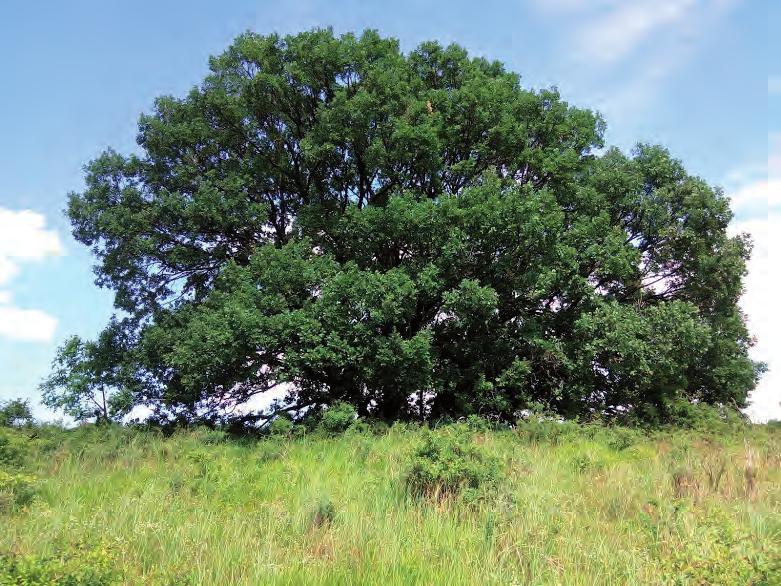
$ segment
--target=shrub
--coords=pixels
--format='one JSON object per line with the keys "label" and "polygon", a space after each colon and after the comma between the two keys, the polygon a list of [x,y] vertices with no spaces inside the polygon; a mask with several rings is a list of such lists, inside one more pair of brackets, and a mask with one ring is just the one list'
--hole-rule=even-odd
{"label": "shrub", "polygon": [[278,416],[273,420],[269,426],[269,434],[274,437],[289,437],[293,435],[294,425],[290,418],[283,416]]}
{"label": "shrub", "polygon": [[208,445],[214,445],[225,442],[227,438],[227,434],[224,430],[211,428],[203,425],[197,426],[190,432],[191,436],[199,442]]}
{"label": "shrub", "polygon": [[79,549],[66,555],[49,557],[37,556],[25,556],[6,553],[0,553],[0,584],[10,584],[44,586],[101,586],[122,583],[121,574],[113,568],[114,564],[112,559],[105,548],[87,550]]}
{"label": "shrub", "polygon": [[484,433],[490,431],[495,427],[492,422],[480,416],[475,414],[471,414],[466,418],[465,423],[470,430],[475,432]]}
{"label": "shrub", "polygon": [[36,479],[30,475],[6,472],[0,469],[0,513],[4,513],[13,512],[31,503],[36,493]]}
{"label": "shrub", "polygon": [[372,433],[371,425],[364,420],[359,418],[352,423],[347,430],[347,435],[368,435]]}
{"label": "shrub", "polygon": [[781,551],[777,543],[771,540],[765,541],[738,526],[722,512],[713,510],[693,524],[692,533],[685,538],[676,540],[675,547],[670,548],[668,554],[660,557],[660,583],[679,584],[721,584],[725,585],[764,584],[780,584],[781,566],[778,562]]}
{"label": "shrub", "polygon": [[577,437],[581,432],[581,428],[576,422],[534,414],[527,418],[518,421],[516,425],[516,432],[520,438],[525,439],[529,444],[545,443],[558,444],[570,439]]}
{"label": "shrub", "polygon": [[369,427],[373,435],[378,436],[386,435],[390,432],[390,427],[387,422],[380,419],[366,418],[364,421]]}
{"label": "shrub", "polygon": [[642,438],[641,433],[637,430],[624,427],[614,427],[605,429],[606,442],[609,447],[616,451],[623,451],[637,444]]}
{"label": "shrub", "polygon": [[21,434],[12,430],[0,428],[0,466],[13,468],[17,468],[23,466],[27,458],[29,447],[28,441],[21,436]]}
{"label": "shrub", "polygon": [[703,432],[721,434],[725,433],[732,429],[745,425],[746,421],[745,417],[736,410],[726,406],[716,406],[705,404],[696,404],[683,400],[667,404],[666,422],[672,426],[680,428],[687,428]]}
{"label": "shrub", "polygon": [[460,426],[449,426],[433,432],[428,430],[424,435],[423,442],[415,451],[412,464],[407,477],[407,485],[413,494],[425,496],[444,496],[457,493],[464,489],[477,489],[484,485],[495,484],[499,474],[498,460],[473,442],[467,428]]}
{"label": "shrub", "polygon": [[574,469],[579,473],[585,473],[589,471],[602,469],[605,465],[605,461],[597,454],[587,451],[583,452],[579,452],[573,455],[571,460]]}
{"label": "shrub", "polygon": [[318,426],[318,430],[328,435],[337,435],[345,432],[356,420],[357,414],[354,408],[350,404],[339,401],[334,403],[322,412]]}

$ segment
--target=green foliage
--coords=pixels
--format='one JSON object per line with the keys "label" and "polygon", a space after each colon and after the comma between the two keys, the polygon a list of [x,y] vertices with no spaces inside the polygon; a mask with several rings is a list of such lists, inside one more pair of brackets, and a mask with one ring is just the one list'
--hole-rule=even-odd
{"label": "green foliage", "polygon": [[471,414],[465,418],[465,424],[471,431],[484,433],[494,429],[495,426],[488,420],[475,414]]}
{"label": "green foliage", "polygon": [[289,417],[279,416],[273,420],[269,426],[269,435],[276,437],[288,437],[292,436],[295,425]]}
{"label": "green foliage", "polygon": [[8,430],[0,429],[0,468],[18,468],[24,465],[30,450],[30,446],[23,436]]}
{"label": "green foliage", "polygon": [[286,450],[285,446],[278,441],[265,441],[258,444],[256,455],[258,462],[262,464],[275,461],[285,456]]}
{"label": "green foliage", "polygon": [[36,492],[36,478],[30,475],[21,473],[10,473],[0,469],[0,513],[13,512],[28,505],[32,502]]}
{"label": "green foliage", "polygon": [[730,406],[715,406],[707,404],[694,404],[684,401],[678,401],[669,405],[667,409],[667,420],[672,426],[692,429],[703,432],[712,432],[716,434],[723,434],[732,430],[747,426],[747,417]]}
{"label": "green foliage", "polygon": [[12,427],[29,425],[35,422],[30,408],[29,401],[20,398],[6,401],[0,401],[0,427]]}
{"label": "green foliage", "polygon": [[609,428],[609,434],[606,442],[609,447],[617,451],[620,451],[628,449],[640,442],[643,438],[642,434],[638,430],[619,427]]}
{"label": "green foliage", "polygon": [[577,438],[580,434],[580,427],[573,421],[562,421],[557,418],[540,414],[533,413],[526,418],[519,420],[516,424],[516,434],[530,444],[547,443],[558,444],[568,440]]}
{"label": "green foliage", "polygon": [[355,423],[357,415],[354,408],[350,404],[343,402],[336,402],[323,411],[320,417],[317,427],[318,430],[328,435],[335,435],[342,434]]}
{"label": "green foliage", "polygon": [[94,420],[106,422],[119,420],[130,411],[133,405],[132,391],[134,387],[128,367],[122,360],[123,346],[127,345],[122,324],[114,319],[95,342],[83,341],[76,336],[69,338],[59,349],[52,365],[52,371],[41,385],[43,402],[48,408],[61,410],[78,421]]}
{"label": "green foliage", "polygon": [[[777,541],[771,540],[765,543],[758,542],[756,537],[746,530],[737,528],[723,513],[713,511],[696,520],[687,520],[695,526],[689,539],[676,539],[676,546],[667,550],[661,558],[660,582],[672,584],[721,584],[730,586],[775,584],[781,578],[780,549]],[[675,539],[681,531],[680,524],[687,521],[680,512],[662,520],[651,520],[653,530],[658,539]]]}
{"label": "green foliage", "polygon": [[732,216],[725,194],[691,175],[663,147],[641,144],[629,154],[603,147],[604,122],[595,113],[566,104],[555,90],[530,91],[500,63],[469,56],[461,46],[426,42],[407,53],[375,31],[340,35],[321,29],[288,36],[245,34],[212,60],[207,78],[183,98],[161,97],[138,124],[139,154],[124,156],[110,149],[87,165],[84,191],[69,196],[68,213],[75,237],[95,253],[98,283],[115,291],[115,304],[125,317],[113,320],[94,343],[71,338],[61,349],[43,389],[45,403],[81,419],[119,419],[138,403],[153,408],[155,422],[174,425],[196,421],[252,426],[274,412],[242,414],[235,407],[286,384],[285,406],[316,411],[341,400],[362,415],[387,420],[439,421],[477,414],[508,424],[538,403],[565,419],[597,416],[658,424],[671,420],[670,406],[680,401],[743,406],[764,367],[748,358],[752,341],[737,303],[751,245],[745,236],[732,237],[726,232]]}
{"label": "green foliage", "polygon": [[415,450],[411,467],[407,475],[407,485],[413,494],[440,497],[456,494],[466,489],[473,491],[482,487],[496,483],[499,477],[499,464],[497,459],[486,450],[475,444],[468,429],[460,426],[449,426],[424,433],[422,444]]}
{"label": "green foliage", "polygon": [[105,586],[122,583],[121,574],[113,569],[114,560],[105,548],[84,548],[59,557],[51,556],[24,556],[0,553],[0,583],[4,584],[24,586]]}

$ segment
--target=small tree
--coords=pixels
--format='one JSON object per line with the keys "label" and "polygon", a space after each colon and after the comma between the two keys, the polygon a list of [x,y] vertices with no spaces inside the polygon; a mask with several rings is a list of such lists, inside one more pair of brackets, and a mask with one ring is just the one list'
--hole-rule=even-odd
{"label": "small tree", "polygon": [[125,384],[127,374],[122,366],[117,366],[115,355],[118,351],[116,340],[119,327],[106,329],[96,342],[86,342],[75,336],[68,339],[58,351],[52,365],[52,372],[40,386],[43,396],[43,404],[52,409],[61,410],[78,421],[94,420],[96,423],[119,420],[132,409],[132,394],[129,386]]}
{"label": "small tree", "polygon": [[28,400],[18,398],[3,402],[0,402],[0,427],[10,427],[27,425],[32,424],[34,420]]}

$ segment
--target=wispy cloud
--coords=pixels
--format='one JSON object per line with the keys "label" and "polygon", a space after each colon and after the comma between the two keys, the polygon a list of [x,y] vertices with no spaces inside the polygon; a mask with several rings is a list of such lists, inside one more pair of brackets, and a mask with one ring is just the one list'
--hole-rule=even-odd
{"label": "wispy cloud", "polygon": [[575,39],[584,58],[608,64],[615,63],[624,59],[640,46],[648,41],[664,28],[674,28],[691,15],[691,11],[697,7],[697,0],[659,0],[651,2],[644,1],[636,2],[620,2],[585,23],[576,35]]}
{"label": "wispy cloud", "polygon": [[0,208],[0,288],[0,327],[0,336],[16,340],[39,341],[50,341],[53,337],[57,322],[55,318],[38,309],[25,309],[13,306],[11,293],[7,288],[10,283],[19,273],[23,264],[31,262],[37,262],[51,256],[63,254],[63,247],[57,233],[46,228],[46,221],[43,215],[27,210],[17,211]]}
{"label": "wispy cloud", "polygon": [[557,42],[563,58],[572,62],[573,71],[601,88],[604,98],[597,100],[614,121],[643,108],[665,85],[674,74],[688,63],[702,43],[739,0],[553,0],[533,0],[537,10],[547,18],[555,20],[562,33]]}
{"label": "wispy cloud", "polygon": [[768,78],[768,94],[773,96],[777,95],[781,95],[781,75],[769,75]]}

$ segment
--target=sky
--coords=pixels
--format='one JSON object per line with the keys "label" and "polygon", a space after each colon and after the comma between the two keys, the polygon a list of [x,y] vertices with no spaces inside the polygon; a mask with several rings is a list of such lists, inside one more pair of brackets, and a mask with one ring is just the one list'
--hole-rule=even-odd
{"label": "sky", "polygon": [[211,2],[202,0],[107,2],[100,0],[41,1],[4,0],[0,6],[0,394],[0,400],[27,396],[40,417],[53,416],[38,404],[37,385],[47,373],[59,343],[72,334],[93,338],[112,314],[112,294],[95,286],[90,252],[72,239],[63,211],[68,193],[83,189],[83,165],[109,147],[125,153],[135,150],[136,121],[158,95],[182,95],[204,78],[209,56],[223,51],[235,36],[245,31],[289,33],[328,25],[339,33],[373,28],[399,39],[405,51],[426,40],[460,43],[473,54],[503,61],[530,88],[557,87],[568,102],[600,111],[608,123],[606,142],[628,150],[637,142],[663,143],[693,173],[722,188],[732,197],[735,214],[732,232],[750,231],[756,243],[742,303],[757,343],[752,353],[771,367],[753,396],[749,412],[756,421],[781,417],[781,320],[771,301],[779,282],[778,262],[781,201],[781,62],[769,58],[781,54],[781,42],[769,36],[770,22],[781,22],[781,3],[768,0],[436,0],[425,1],[317,0]]}

